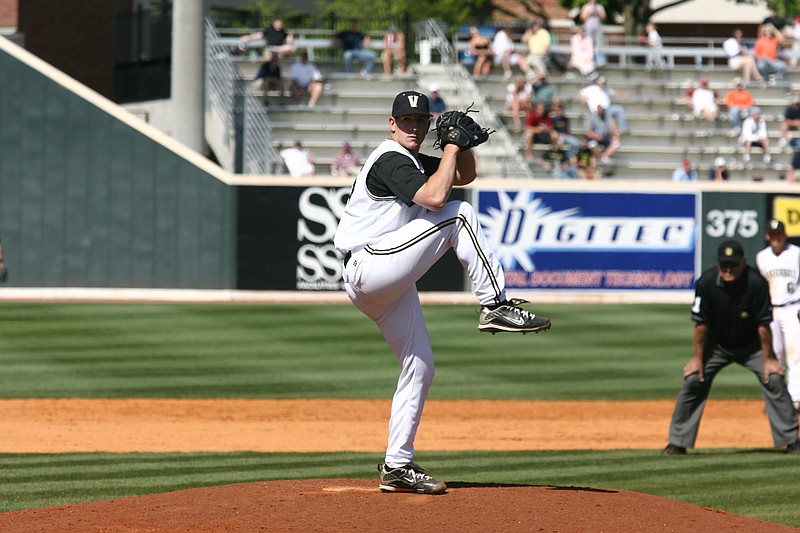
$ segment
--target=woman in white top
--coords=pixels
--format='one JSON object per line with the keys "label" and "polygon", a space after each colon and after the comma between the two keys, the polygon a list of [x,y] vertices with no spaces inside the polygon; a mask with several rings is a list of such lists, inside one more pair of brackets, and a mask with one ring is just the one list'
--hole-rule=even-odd
{"label": "woman in white top", "polygon": [[750,81],[751,77],[758,81],[764,81],[756,66],[755,58],[749,52],[746,46],[741,42],[742,38],[742,33],[740,29],[735,29],[732,37],[725,40],[722,45],[725,52],[728,57],[728,64],[731,69],[736,70],[741,70],[743,81],[746,86]]}
{"label": "woman in white top", "polygon": [[761,109],[757,106],[753,106],[750,111],[750,116],[745,119],[742,125],[742,129],[739,140],[742,145],[743,162],[747,163],[750,162],[750,153],[752,145],[761,146],[763,153],[763,163],[768,165],[771,161],[768,133],[766,123],[761,114]]}
{"label": "woman in white top", "polygon": [[506,106],[511,112],[514,127],[516,131],[521,131],[521,115],[526,115],[532,108],[531,103],[533,92],[532,84],[528,83],[523,75],[518,75],[513,82],[507,85]]}

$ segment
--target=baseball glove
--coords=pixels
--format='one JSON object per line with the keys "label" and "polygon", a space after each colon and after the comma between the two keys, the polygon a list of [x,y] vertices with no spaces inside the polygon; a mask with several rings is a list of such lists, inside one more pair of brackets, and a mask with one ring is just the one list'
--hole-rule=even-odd
{"label": "baseball glove", "polygon": [[8,274],[8,269],[6,265],[3,260],[0,260],[0,282],[4,282],[7,280]]}
{"label": "baseball glove", "polygon": [[455,144],[462,151],[475,147],[487,141],[490,134],[495,132],[482,127],[467,114],[479,112],[473,109],[471,104],[464,112],[455,110],[445,112],[440,115],[436,123],[437,140],[435,141],[434,146],[443,149],[446,144]]}

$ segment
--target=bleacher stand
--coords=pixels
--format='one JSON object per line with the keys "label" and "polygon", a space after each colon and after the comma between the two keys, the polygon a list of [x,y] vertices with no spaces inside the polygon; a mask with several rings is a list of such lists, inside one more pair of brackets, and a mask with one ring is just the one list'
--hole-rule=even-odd
{"label": "bleacher stand", "polygon": [[[604,175],[616,179],[669,179],[676,162],[690,157],[702,178],[706,178],[714,167],[715,158],[724,157],[731,181],[750,180],[754,174],[763,174],[766,180],[781,180],[791,160],[791,154],[775,151],[769,163],[742,160],[728,108],[721,106],[717,124],[700,122],[687,108],[683,95],[702,72],[712,90],[724,93],[735,87],[734,73],[728,66],[728,57],[720,39],[663,38],[664,70],[646,70],[645,63],[652,50],[641,44],[626,44],[617,28],[606,26],[606,64],[597,72],[619,91],[614,102],[624,108],[630,133],[622,135],[621,145],[603,169]],[[270,110],[273,127],[273,143],[287,143],[299,137],[318,154],[317,164],[326,170],[344,139],[349,139],[355,151],[364,156],[386,135],[385,114],[375,110],[385,107],[385,100],[410,87],[425,91],[432,82],[440,85],[443,96],[452,107],[466,107],[470,102],[456,92],[452,82],[432,65],[421,64],[410,54],[407,77],[392,75],[366,79],[342,73],[341,62],[333,51],[320,65],[330,89],[323,94],[313,116],[291,106]],[[761,108],[773,146],[782,138],[779,125],[800,77],[795,69],[789,68],[783,81],[769,85],[756,82],[747,87]],[[523,137],[513,133],[514,122],[506,103],[508,81],[502,63],[494,65],[486,79],[475,80],[476,88],[510,133],[510,138],[518,140],[517,153],[524,157]],[[556,87],[567,118],[577,125],[583,125],[590,112],[577,95],[590,82],[572,73],[551,76],[550,82]],[[309,45],[315,52],[335,50],[331,31],[293,29],[298,50]],[[551,21],[557,39],[550,49],[569,56],[569,38],[574,32],[575,24]],[[504,157],[496,143],[490,142],[481,157],[482,173],[503,176],[500,164],[492,161]],[[471,71],[465,31],[458,31],[452,39],[457,59]],[[503,26],[515,44],[513,53],[524,54],[526,47],[519,40],[523,28]],[[378,51],[383,45],[382,34],[373,34],[371,48]],[[240,67],[253,69],[252,62],[245,55],[237,57]],[[547,149],[547,145],[534,144],[533,151],[538,157]],[[494,36],[494,28],[480,27],[481,33]],[[548,177],[541,169],[534,169],[534,177]],[[790,132],[785,140],[787,147],[796,134]]]}

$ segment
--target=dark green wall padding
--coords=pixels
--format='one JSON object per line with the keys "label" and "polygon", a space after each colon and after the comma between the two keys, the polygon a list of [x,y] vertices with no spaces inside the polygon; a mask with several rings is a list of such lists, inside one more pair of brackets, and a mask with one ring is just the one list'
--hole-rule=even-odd
{"label": "dark green wall padding", "polygon": [[228,186],[163,146],[0,49],[0,236],[11,273],[8,287],[86,287],[235,289],[235,187]]}

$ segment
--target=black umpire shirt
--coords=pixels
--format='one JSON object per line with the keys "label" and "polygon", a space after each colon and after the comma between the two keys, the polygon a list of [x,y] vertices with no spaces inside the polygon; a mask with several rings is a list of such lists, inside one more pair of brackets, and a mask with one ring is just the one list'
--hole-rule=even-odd
{"label": "black umpire shirt", "polygon": [[[722,281],[716,267],[706,270],[696,283],[694,304],[692,308],[692,318],[695,322],[706,324],[709,329],[709,340],[735,356],[760,350],[760,338],[758,332],[758,325],[768,325],[772,320],[772,310],[767,282],[754,267],[746,265],[740,277],[736,282],[727,284]],[[714,346],[707,343],[708,350]]]}

